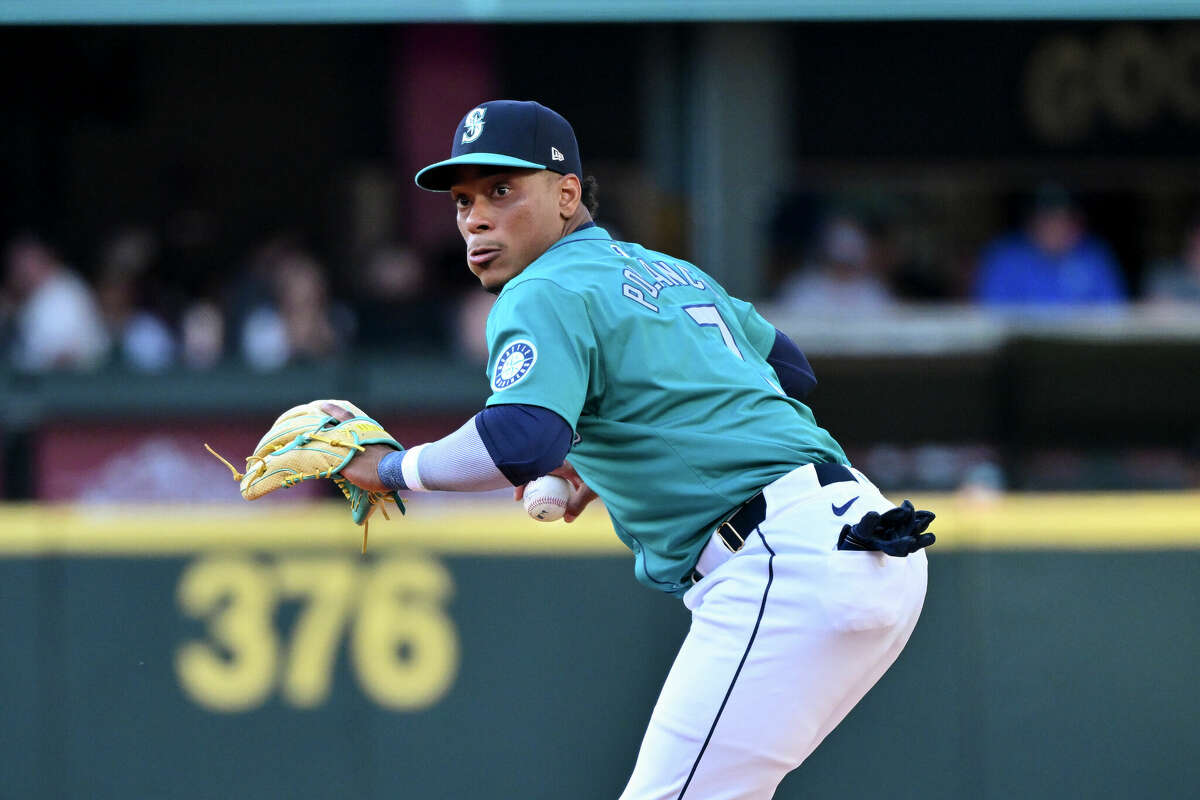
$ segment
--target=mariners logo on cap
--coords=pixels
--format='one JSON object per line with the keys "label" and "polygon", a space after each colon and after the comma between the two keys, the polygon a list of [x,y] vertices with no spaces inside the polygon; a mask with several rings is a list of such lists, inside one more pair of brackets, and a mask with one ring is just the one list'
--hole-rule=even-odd
{"label": "mariners logo on cap", "polygon": [[501,391],[510,387],[521,381],[529,374],[537,359],[537,352],[535,346],[529,340],[517,340],[507,346],[498,358],[495,365],[492,382],[494,390]]}
{"label": "mariners logo on cap", "polygon": [[482,133],[484,126],[484,117],[487,109],[483,107],[476,107],[468,113],[464,121],[464,131],[461,140],[462,144],[468,144],[478,139]]}

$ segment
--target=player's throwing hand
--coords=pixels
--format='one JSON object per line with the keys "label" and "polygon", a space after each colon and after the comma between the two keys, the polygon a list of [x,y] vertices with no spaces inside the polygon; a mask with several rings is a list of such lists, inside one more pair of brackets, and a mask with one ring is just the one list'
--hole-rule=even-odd
{"label": "player's throwing hand", "polygon": [[[597,499],[597,495],[582,479],[571,465],[564,461],[562,465],[553,470],[549,474],[564,478],[571,484],[574,490],[569,500],[562,521],[569,523],[574,521],[593,500]],[[514,487],[514,500],[519,502],[523,500],[525,489],[525,484]]]}

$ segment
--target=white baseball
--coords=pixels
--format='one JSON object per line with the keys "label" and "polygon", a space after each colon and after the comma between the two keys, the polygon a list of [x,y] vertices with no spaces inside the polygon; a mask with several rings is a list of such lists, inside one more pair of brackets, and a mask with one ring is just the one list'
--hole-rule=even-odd
{"label": "white baseball", "polygon": [[560,519],[564,514],[573,490],[569,482],[558,476],[546,475],[527,484],[524,493],[524,507],[529,516],[538,521],[552,521]]}

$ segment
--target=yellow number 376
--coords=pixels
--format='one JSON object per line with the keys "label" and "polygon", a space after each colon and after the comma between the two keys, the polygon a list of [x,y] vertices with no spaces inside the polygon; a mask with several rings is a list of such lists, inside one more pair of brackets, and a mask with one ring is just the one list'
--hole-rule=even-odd
{"label": "yellow number 376", "polygon": [[[200,559],[186,567],[178,587],[178,604],[187,615],[207,621],[208,639],[185,642],[176,653],[176,668],[182,688],[196,703],[220,713],[244,711],[263,705],[278,685],[283,700],[294,707],[311,708],[328,699],[340,642],[349,624],[349,659],[362,689],[372,700],[391,710],[412,711],[430,707],[443,697],[453,683],[459,663],[459,643],[453,623],[443,608],[452,591],[452,580],[443,565],[425,558],[392,558],[364,568],[349,559],[333,557],[293,557],[266,564],[241,555]],[[276,629],[275,614],[280,602],[299,601],[303,604],[286,643]]]}

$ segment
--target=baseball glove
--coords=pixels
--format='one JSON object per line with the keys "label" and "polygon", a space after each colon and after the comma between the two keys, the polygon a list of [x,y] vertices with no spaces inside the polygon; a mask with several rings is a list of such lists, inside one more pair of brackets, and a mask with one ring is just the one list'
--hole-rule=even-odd
{"label": "baseball glove", "polygon": [[[404,449],[379,423],[345,400],[316,400],[290,409],[279,416],[247,459],[245,473],[240,472],[205,443],[205,448],[229,468],[240,485],[241,494],[247,500],[254,500],[276,490],[293,486],[302,481],[329,478],[335,483],[349,502],[353,521],[364,526],[363,550],[365,554],[369,518],[378,508],[387,520],[386,502],[394,502],[403,515],[406,508],[396,492],[365,491],[347,480],[339,473],[366,445],[383,444],[400,451]],[[354,416],[350,420],[340,421],[320,409],[325,402],[341,406]]]}

